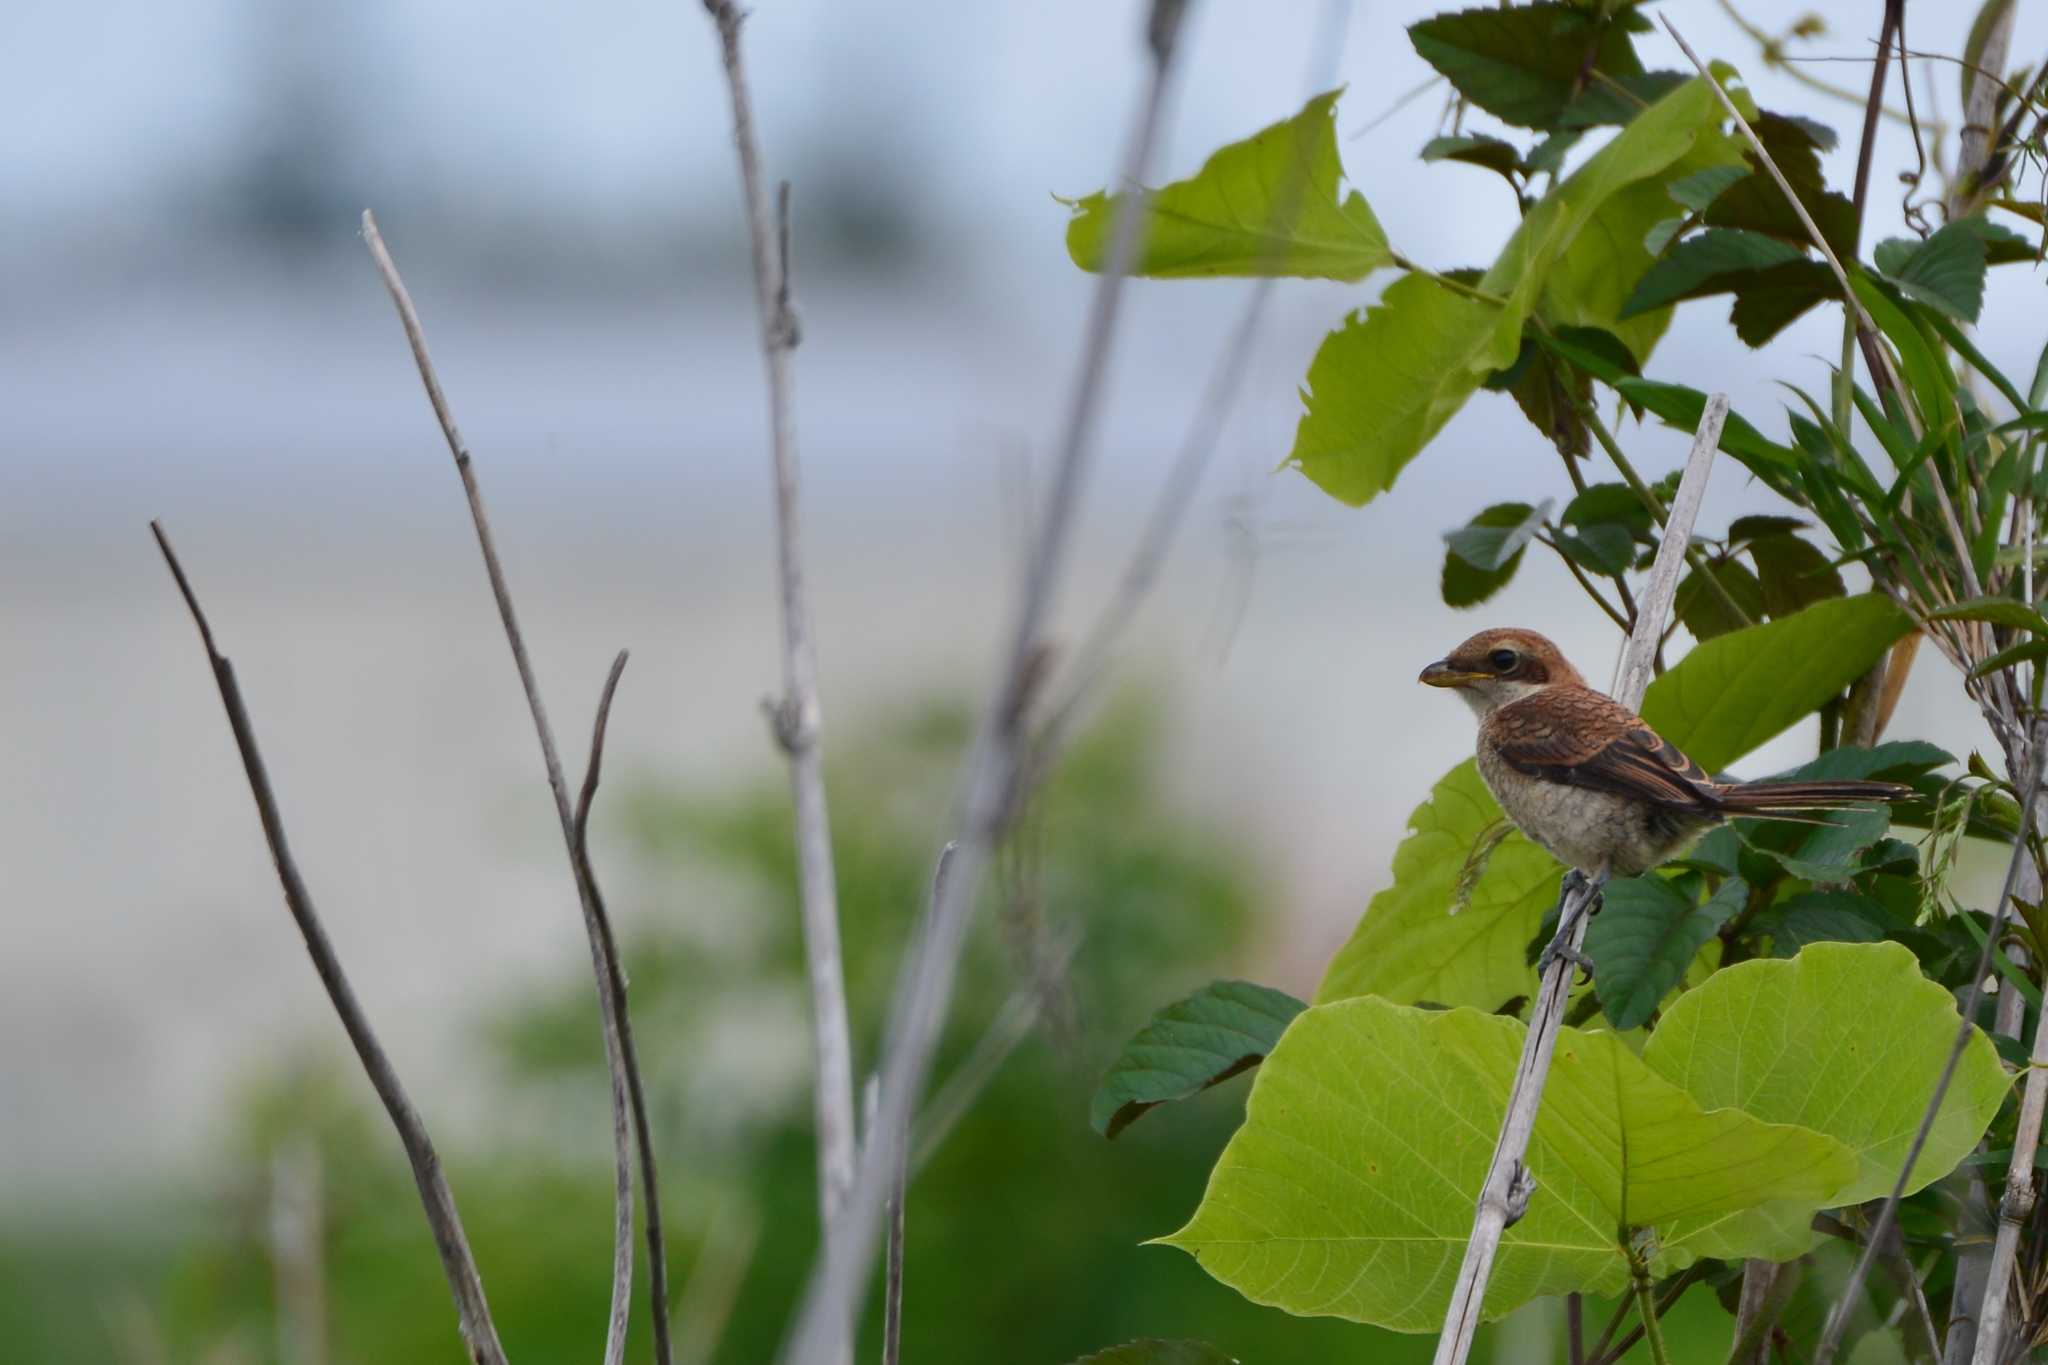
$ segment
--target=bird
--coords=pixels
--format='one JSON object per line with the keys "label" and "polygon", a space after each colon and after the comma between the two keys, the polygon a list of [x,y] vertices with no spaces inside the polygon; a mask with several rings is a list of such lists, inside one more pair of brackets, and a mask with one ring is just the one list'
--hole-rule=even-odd
{"label": "bird", "polygon": [[1718,782],[1629,708],[1592,688],[1549,639],[1531,630],[1506,628],[1481,631],[1421,671],[1419,682],[1455,691],[1478,714],[1477,770],[1513,826],[1584,878],[1638,876],[1684,854],[1703,834],[1732,817],[1788,818],[1785,813],[1850,808],[1910,796],[1911,787],[1863,779]]}

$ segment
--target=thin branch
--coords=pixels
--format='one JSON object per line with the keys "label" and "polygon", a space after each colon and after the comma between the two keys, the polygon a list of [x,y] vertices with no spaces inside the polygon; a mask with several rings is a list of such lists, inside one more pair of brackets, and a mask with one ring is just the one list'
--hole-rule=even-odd
{"label": "thin branch", "polygon": [[[1867,1243],[1829,1316],[1814,1358],[1814,1365],[1827,1365],[1839,1350],[1852,1303],[1893,1225],[1899,1202],[1962,1057],[1976,1028],[1974,1021],[1997,944],[2003,935],[2019,873],[2028,852],[2027,829],[2023,827],[2015,841],[2001,890],[1962,1008],[1954,1043],[1910,1145],[1897,1180],[1881,1206],[1868,1235]],[[2020,790],[2026,794],[2024,809],[2031,810],[2032,794],[2040,790],[2043,751],[2038,727],[2029,734],[2027,772]],[[1987,1320],[1981,1319],[1977,1357],[1982,1360],[1986,1342],[1995,1342],[1997,1335]],[[2003,1294],[2004,1284],[1994,1278],[1986,1293]]]}
{"label": "thin branch", "polygon": [[816,655],[802,564],[791,352],[800,338],[790,294],[790,200],[788,183],[781,184],[772,218],[741,48],[744,13],[732,0],[704,0],[719,35],[750,241],[768,394],[777,519],[777,542],[783,629],[784,694],[772,711],[776,736],[789,760],[799,867],[799,879],[816,1067],[814,1100],[821,1222],[828,1227],[841,1214],[853,1179],[856,1146],[853,1073],[832,849],[824,780]]}
{"label": "thin branch", "polygon": [[[1855,221],[1860,228],[1865,212],[1878,115],[1881,108],[1892,44],[1903,18],[1904,0],[1884,0],[1884,11],[1865,109],[1852,199]],[[1908,91],[1910,98],[1910,81],[1905,81]]]}
{"label": "thin branch", "polygon": [[[893,1002],[883,1074],[882,1110],[874,1137],[864,1147],[852,1197],[843,1217],[829,1232],[801,1309],[782,1346],[786,1365],[825,1365],[842,1349],[854,1306],[864,1294],[887,1193],[950,1001],[977,891],[993,847],[1005,827],[1027,756],[1028,710],[1046,659],[1042,631],[1067,562],[1075,510],[1094,446],[1097,419],[1123,291],[1150,204],[1135,188],[1117,217],[1106,269],[1096,282],[1048,504],[1034,524],[1035,548],[1020,593],[998,683],[963,768],[954,868],[911,952]],[[1143,185],[1163,114],[1187,0],[1153,0],[1148,20],[1149,73],[1121,164],[1118,184]]]}
{"label": "thin branch", "polygon": [[[2005,1193],[1999,1205],[1997,1230],[1985,1278],[1974,1362],[1997,1361],[2008,1328],[2007,1315],[2016,1262],[2018,1239],[2036,1205],[2037,1193],[2034,1159],[2040,1145],[2044,1108],[2048,1108],[2048,1031],[2037,1022],[2013,1143],[2013,1157],[2008,1169]],[[2018,991],[2007,985],[2004,993],[2017,997]]]}
{"label": "thin branch", "polygon": [[589,817],[599,782],[605,739],[615,692],[629,656],[623,648],[617,655],[603,687],[594,720],[590,754],[574,817],[574,857],[583,886],[587,887],[605,949],[608,988],[618,1026],[618,1049],[629,1099],[645,1206],[645,1235],[648,1252],[651,1313],[657,1365],[670,1365],[673,1358],[670,1324],[668,1273],[656,1155],[648,1104],[627,1004],[628,985],[588,845]]}
{"label": "thin branch", "polygon": [[433,366],[413,302],[371,213],[365,210],[362,220],[363,237],[397,310],[431,406],[449,448],[464,489],[489,583],[533,722],[578,894],[591,953],[611,1089],[616,1187],[613,1289],[605,1358],[614,1365],[623,1358],[631,1288],[632,1223],[631,1146],[627,1130],[627,1097],[619,1035],[623,1002],[611,988],[617,970],[600,906],[579,865],[575,827],[562,765],[499,556],[469,450],[459,432]]}
{"label": "thin branch", "polygon": [[[1978,1315],[1989,1279],[1989,1265],[1996,1226],[1990,1212],[1990,1199],[1983,1166],[1973,1167],[1961,1208],[1961,1220],[1956,1233],[1956,1265],[1947,1338],[1940,1358],[1944,1365],[1967,1365],[1975,1353],[1978,1330]],[[2021,1035],[2027,1003],[2019,991],[2001,983],[1992,1030],[1995,1035],[2015,1040]],[[2024,970],[2029,963],[2025,950],[2016,946],[2007,950],[2015,965]],[[1977,1145],[1980,1156],[1992,1150],[1988,1136]]]}
{"label": "thin branch", "polygon": [[231,662],[218,649],[205,614],[160,524],[153,521],[150,528],[197,628],[214,676],[289,910],[300,931],[316,971],[370,1081],[401,1139],[455,1303],[466,1352],[473,1365],[506,1365],[474,1258],[437,1154],[426,1129],[368,1021],[341,966],[289,848],[281,814]]}
{"label": "thin branch", "polygon": [[[1579,869],[1591,877],[1567,875],[1561,902],[1558,935],[1569,951],[1553,957],[1544,971],[1488,1173],[1479,1195],[1473,1228],[1447,1310],[1435,1357],[1436,1365],[1463,1365],[1471,1349],[1495,1255],[1504,1230],[1525,1212],[1536,1183],[1523,1162],[1533,1131],[1592,906],[1607,868]],[[1634,629],[1624,649],[1615,698],[1632,710],[1639,706],[1651,677],[1663,627],[1671,607],[1728,409],[1726,395],[1714,394],[1707,401],[1643,594]]]}

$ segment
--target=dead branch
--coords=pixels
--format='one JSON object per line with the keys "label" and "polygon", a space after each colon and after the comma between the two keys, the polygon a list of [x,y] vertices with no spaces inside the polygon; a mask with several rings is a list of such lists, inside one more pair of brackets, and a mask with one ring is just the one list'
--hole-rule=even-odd
{"label": "dead branch", "polygon": [[973,905],[991,851],[1005,826],[1027,755],[1029,702],[1043,669],[1045,621],[1066,565],[1076,506],[1094,447],[1097,415],[1123,291],[1149,205],[1141,189],[1161,122],[1186,0],[1153,0],[1148,18],[1149,76],[1124,153],[1119,183],[1131,187],[1127,206],[1117,217],[1106,269],[1096,283],[1048,504],[1034,524],[1035,546],[1020,593],[1002,668],[963,769],[954,866],[906,963],[893,1001],[877,1130],[862,1152],[852,1199],[829,1235],[798,1315],[784,1341],[782,1359],[790,1365],[825,1365],[843,1349],[853,1309],[865,1289],[892,1178],[950,1001]]}
{"label": "dead branch", "polygon": [[433,366],[414,305],[370,211],[365,210],[362,221],[363,237],[397,310],[431,406],[449,448],[465,492],[490,586],[535,728],[583,913],[591,954],[611,1089],[616,1187],[613,1288],[605,1356],[608,1365],[623,1361],[631,1289],[632,1223],[632,1159],[627,1128],[626,1063],[620,1047],[620,1018],[625,1008],[623,995],[612,988],[618,972],[602,910],[579,864],[574,818],[556,745],[498,553],[469,450],[459,432]]}
{"label": "dead branch", "polygon": [[214,675],[289,910],[300,931],[316,971],[370,1081],[401,1139],[455,1303],[466,1351],[473,1365],[506,1365],[475,1262],[436,1151],[426,1129],[368,1021],[341,966],[291,852],[279,808],[231,662],[218,649],[205,614],[160,524],[153,521],[150,527],[197,628]]}
{"label": "dead branch", "polygon": [[[1544,972],[1489,1169],[1478,1198],[1474,1224],[1451,1296],[1435,1357],[1435,1365],[1464,1365],[1472,1347],[1492,1266],[1505,1230],[1524,1213],[1536,1183],[1524,1164],[1575,971],[1574,958],[1583,944],[1588,918],[1606,869],[1584,869],[1592,877],[1568,877],[1561,900],[1559,932],[1571,951],[1552,960]],[[1673,499],[1632,632],[1623,653],[1614,697],[1632,710],[1639,707],[1651,677],[1665,619],[1669,613],[1729,406],[1725,394],[1708,398],[1679,486]]]}
{"label": "dead branch", "polygon": [[816,657],[802,563],[791,354],[801,335],[790,292],[790,191],[782,183],[772,217],[740,42],[745,13],[730,0],[704,0],[717,29],[730,99],[756,289],[761,345],[768,389],[771,445],[776,500],[778,563],[782,601],[784,694],[770,709],[775,736],[789,761],[799,868],[799,881],[816,1062],[814,1103],[822,1225],[829,1227],[840,1214],[853,1180],[856,1142],[852,1062],[831,841],[822,762],[822,712],[818,694]]}

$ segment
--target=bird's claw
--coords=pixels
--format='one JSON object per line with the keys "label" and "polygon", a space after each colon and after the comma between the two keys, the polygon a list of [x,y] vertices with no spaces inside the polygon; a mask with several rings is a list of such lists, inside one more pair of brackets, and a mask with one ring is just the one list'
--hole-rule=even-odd
{"label": "bird's claw", "polygon": [[1560,960],[1567,961],[1584,974],[1585,981],[1590,982],[1594,975],[1594,963],[1582,953],[1570,946],[1566,933],[1561,931],[1543,951],[1538,958],[1536,969],[1539,976],[1545,975],[1552,964]]}

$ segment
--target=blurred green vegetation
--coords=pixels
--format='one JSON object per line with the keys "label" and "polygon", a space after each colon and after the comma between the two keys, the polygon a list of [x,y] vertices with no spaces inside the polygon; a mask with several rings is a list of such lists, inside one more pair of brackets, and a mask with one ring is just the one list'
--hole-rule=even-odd
{"label": "blurred green vegetation", "polygon": [[[1140,1244],[1185,1220],[1243,1107],[1243,1080],[1147,1118],[1111,1144],[1088,1129],[1088,1098],[1102,1066],[1152,1010],[1250,959],[1266,920],[1243,849],[1174,810],[1161,794],[1157,709],[1134,698],[1108,712],[1029,810],[988,894],[935,1072],[935,1093],[974,1056],[997,1016],[1029,1000],[1041,1017],[914,1176],[907,1223],[906,1360],[1052,1365],[1138,1335],[1209,1339],[1250,1364],[1422,1361],[1432,1342],[1256,1307],[1207,1277],[1187,1255]],[[250,1086],[223,1127],[218,1168],[120,1207],[136,1211],[0,1231],[0,1359],[33,1361],[446,1362],[459,1358],[452,1308],[397,1145],[337,1040],[313,1053],[288,1053]],[[682,1365],[768,1363],[815,1251],[815,1169],[809,1134],[808,1031],[787,796],[780,783],[705,795],[642,779],[599,795],[600,868],[623,931],[636,1029],[659,1137]],[[593,992],[581,956],[494,1008],[479,1032],[489,1083],[485,1139],[443,1151],[507,1351],[515,1362],[592,1359],[600,1350],[609,1284],[609,1127]],[[959,709],[927,705],[840,747],[831,787],[856,1057],[872,1066],[896,966],[924,894],[967,721]],[[1544,1360],[1559,1337],[1554,1303],[1496,1332],[1498,1360]],[[1686,1314],[1677,1359],[1725,1354],[1728,1319],[1704,1293]],[[630,1359],[650,1357],[642,1248]],[[869,1312],[861,1359],[878,1358],[879,1311]],[[318,1210],[313,1223],[289,1217],[294,1198]]]}

